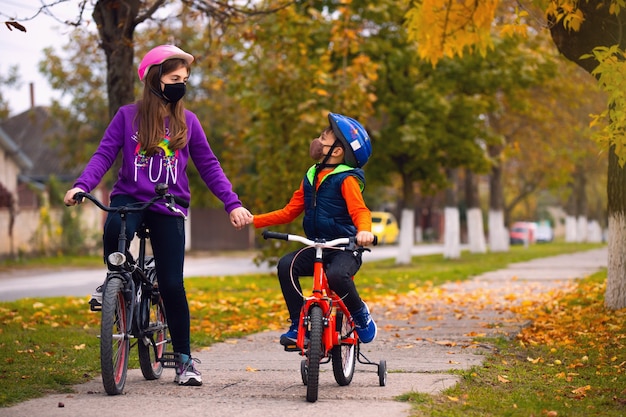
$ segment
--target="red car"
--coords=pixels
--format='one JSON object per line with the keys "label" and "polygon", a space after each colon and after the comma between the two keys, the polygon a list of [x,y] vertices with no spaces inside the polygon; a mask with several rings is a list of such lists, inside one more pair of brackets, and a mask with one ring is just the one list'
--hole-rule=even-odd
{"label": "red car", "polygon": [[537,224],[533,222],[515,222],[512,226],[510,230],[510,244],[524,244],[526,243],[531,244],[536,242],[536,236]]}

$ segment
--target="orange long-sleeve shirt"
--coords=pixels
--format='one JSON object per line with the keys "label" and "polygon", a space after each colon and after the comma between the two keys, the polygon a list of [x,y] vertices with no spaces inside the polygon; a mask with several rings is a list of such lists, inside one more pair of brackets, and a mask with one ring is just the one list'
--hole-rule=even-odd
{"label": "orange long-sleeve shirt", "polygon": [[[363,198],[358,180],[352,176],[348,176],[343,180],[341,189],[342,195],[346,202],[347,207],[352,220],[358,231],[371,231],[371,213],[365,204]],[[287,205],[281,209],[266,213],[254,216],[254,224],[255,228],[259,228],[289,223],[296,219],[304,210],[305,206],[304,199],[304,186],[302,181],[299,188],[295,191]],[[323,178],[334,170],[332,169],[325,169],[320,172],[316,188],[319,188]]]}

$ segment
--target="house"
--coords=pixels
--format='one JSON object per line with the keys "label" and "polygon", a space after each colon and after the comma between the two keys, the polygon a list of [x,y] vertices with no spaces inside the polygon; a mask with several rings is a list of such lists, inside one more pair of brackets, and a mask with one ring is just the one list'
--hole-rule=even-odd
{"label": "house", "polygon": [[32,169],[33,163],[28,157],[3,129],[0,126],[0,232],[0,255],[5,254],[13,254],[21,242],[19,234],[16,234],[16,224],[18,208],[20,203],[18,190],[19,186],[19,176],[21,172]]}
{"label": "house", "polygon": [[[4,154],[0,187],[4,192],[3,202],[0,206],[0,218],[3,225],[0,229],[0,257],[13,256],[23,253],[44,252],[48,249],[53,249],[53,240],[57,234],[61,213],[59,209],[50,210],[46,185],[52,175],[64,182],[75,175],[80,167],[70,169],[64,168],[63,152],[54,144],[64,131],[61,124],[51,116],[49,110],[44,107],[34,107],[13,117],[0,121],[1,145]],[[17,161],[12,165],[9,160]]]}

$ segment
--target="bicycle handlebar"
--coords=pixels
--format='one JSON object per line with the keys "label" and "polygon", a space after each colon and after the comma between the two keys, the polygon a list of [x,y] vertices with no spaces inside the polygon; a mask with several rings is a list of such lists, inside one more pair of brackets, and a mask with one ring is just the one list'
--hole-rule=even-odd
{"label": "bicycle handlebar", "polygon": [[74,194],[73,199],[79,203],[85,198],[89,199],[91,201],[102,210],[108,212],[118,212],[122,211],[127,212],[139,212],[143,211],[155,203],[159,200],[163,199],[167,200],[165,206],[171,211],[179,214],[184,217],[186,217],[179,209],[171,203],[175,203],[184,208],[188,208],[190,203],[186,200],[181,198],[167,192],[167,185],[158,184],[155,190],[158,194],[147,202],[141,203],[136,203],[139,205],[131,207],[129,205],[117,207],[113,207],[105,205],[94,196],[88,193],[80,192]]}
{"label": "bicycle handlebar", "polygon": [[[356,248],[356,237],[339,238],[327,241],[323,239],[318,239],[312,240],[300,235],[281,233],[266,230],[262,232],[263,239],[276,239],[290,241],[296,241],[308,246],[327,248],[332,248],[341,245],[349,245],[345,248],[352,250]],[[377,236],[375,235],[373,245],[375,246],[378,242]]]}

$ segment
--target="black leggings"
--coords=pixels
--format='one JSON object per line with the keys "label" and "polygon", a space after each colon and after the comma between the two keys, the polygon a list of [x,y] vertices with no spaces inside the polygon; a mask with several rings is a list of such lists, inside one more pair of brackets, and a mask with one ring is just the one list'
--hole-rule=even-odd
{"label": "black leggings", "polygon": [[[148,210],[142,214],[134,213],[127,215],[127,226],[126,233],[128,246],[142,221],[146,223],[149,230],[151,246],[155,260],[158,279],[159,289],[163,299],[174,351],[179,353],[190,354],[190,313],[183,281],[183,270],[185,247],[185,239],[184,220],[181,216],[160,214]],[[104,228],[103,242],[105,262],[110,253],[117,251],[118,239],[120,228],[120,216],[116,213],[109,213]],[[127,195],[119,195],[112,198],[111,206],[118,207],[137,200]]]}
{"label": "black leggings", "polygon": [[[324,259],[325,269],[330,289],[342,298],[351,314],[357,312],[363,304],[354,283],[353,277],[361,267],[362,261],[360,252],[355,255],[352,251],[342,251],[329,249],[324,251]],[[278,277],[283,295],[288,309],[291,321],[295,323],[299,321],[300,313],[303,303],[301,286],[299,280],[299,276],[312,276],[315,257],[315,248],[308,247],[303,249],[289,253],[280,259],[277,267],[278,271]],[[303,295],[308,295],[308,291]]]}

